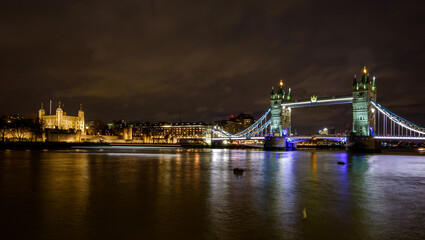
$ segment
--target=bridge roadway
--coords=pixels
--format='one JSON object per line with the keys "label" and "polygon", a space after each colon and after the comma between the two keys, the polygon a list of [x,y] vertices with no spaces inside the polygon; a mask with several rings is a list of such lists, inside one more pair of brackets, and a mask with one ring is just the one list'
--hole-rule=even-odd
{"label": "bridge roadway", "polygon": [[[313,135],[311,136],[296,136],[286,137],[290,140],[288,141],[302,141],[316,139],[326,139],[336,141],[345,142],[347,138],[345,136],[331,135]],[[212,141],[235,140],[264,140],[267,138],[265,137],[229,137],[227,138],[212,138]]]}
{"label": "bridge roadway", "polygon": [[299,108],[304,107],[319,106],[324,105],[345,104],[352,103],[353,99],[353,95],[341,95],[343,96],[322,97],[316,97],[315,99],[309,98],[311,99],[303,99],[294,101],[290,101],[282,103],[281,106],[284,107]]}
{"label": "bridge roadway", "polygon": [[[319,139],[324,139],[341,142],[346,142],[348,137],[344,136],[332,135],[314,135],[312,136],[295,136],[287,137],[289,141],[294,142],[299,142],[308,140]],[[414,141],[416,140],[425,141],[425,137],[416,137],[394,136],[375,136],[375,139],[382,140],[410,140]],[[265,137],[231,137],[229,138],[212,138],[212,141],[237,140],[264,140],[267,138]]]}

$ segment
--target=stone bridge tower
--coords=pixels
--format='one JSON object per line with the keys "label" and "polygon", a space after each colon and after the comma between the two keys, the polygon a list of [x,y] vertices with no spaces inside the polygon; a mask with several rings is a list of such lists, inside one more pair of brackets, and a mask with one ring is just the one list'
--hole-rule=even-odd
{"label": "stone bridge tower", "polygon": [[356,76],[354,76],[353,87],[353,100],[352,104],[353,110],[353,131],[356,136],[373,136],[374,134],[376,125],[375,120],[375,110],[370,102],[371,100],[376,102],[376,93],[375,76],[370,80],[369,74],[365,66],[361,78],[358,82]]}
{"label": "stone bridge tower", "polygon": [[291,100],[290,88],[288,94],[286,94],[283,85],[283,81],[281,80],[276,94],[273,88],[270,96],[271,110],[271,122],[270,131],[273,136],[283,136],[290,135],[291,117],[291,108],[282,108],[282,103],[286,100]]}

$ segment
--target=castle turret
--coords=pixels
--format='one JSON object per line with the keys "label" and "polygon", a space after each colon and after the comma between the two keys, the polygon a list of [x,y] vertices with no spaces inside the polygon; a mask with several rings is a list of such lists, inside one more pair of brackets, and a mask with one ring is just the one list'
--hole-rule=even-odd
{"label": "castle turret", "polygon": [[41,107],[39,111],[39,118],[40,124],[44,115],[45,117],[45,112],[44,108],[43,103],[41,103]]}
{"label": "castle turret", "polygon": [[62,125],[63,115],[64,115],[63,113],[63,109],[60,107],[62,106],[60,101],[59,100],[58,108],[56,110],[56,116],[57,122],[56,127],[57,125],[58,129],[62,129]]}
{"label": "castle turret", "polygon": [[356,74],[354,76],[353,85],[352,83],[353,87],[353,90],[358,90],[358,84]]}
{"label": "castle turret", "polygon": [[272,87],[271,94],[270,95],[271,99],[274,99],[275,96],[274,87]]}
{"label": "castle turret", "polygon": [[278,98],[280,98],[284,99],[285,95],[285,92],[283,88],[283,82],[284,81],[280,80],[279,87],[277,92],[278,96]]}
{"label": "castle turret", "polygon": [[83,134],[85,134],[85,127],[84,112],[82,108],[82,104],[80,104],[80,108],[78,112],[78,124],[77,122],[78,126],[77,125],[76,129],[80,129]]}
{"label": "castle turret", "polygon": [[368,79],[368,73],[365,65],[363,71],[363,72],[361,80],[361,88],[366,89],[367,89]]}
{"label": "castle turret", "polygon": [[291,95],[291,88],[289,88],[287,98],[288,101],[291,100],[292,96]]}
{"label": "castle turret", "polygon": [[84,118],[84,112],[82,108],[82,104],[80,104],[80,108],[78,112],[78,117],[83,118]]}

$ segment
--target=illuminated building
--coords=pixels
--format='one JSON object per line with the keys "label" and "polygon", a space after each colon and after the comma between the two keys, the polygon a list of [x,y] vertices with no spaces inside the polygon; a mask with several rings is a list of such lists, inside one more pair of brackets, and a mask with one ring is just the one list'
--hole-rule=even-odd
{"label": "illuminated building", "polygon": [[198,122],[193,122],[171,123],[161,122],[163,123],[146,123],[135,125],[133,127],[133,141],[139,141],[145,143],[175,143],[186,142],[190,140],[195,141],[201,140],[202,136],[207,128],[206,124]]}
{"label": "illuminated building", "polygon": [[328,134],[328,129],[326,128],[322,129],[324,130],[319,130],[319,134],[322,135],[328,135],[329,133]]}
{"label": "illuminated building", "polygon": [[77,116],[68,116],[66,112],[62,109],[63,105],[62,106],[60,101],[55,115],[45,115],[45,111],[43,107],[43,103],[41,104],[41,108],[39,111],[39,120],[42,126],[42,130],[46,129],[69,130],[74,130],[74,132],[80,130],[84,134],[84,113],[81,104]]}
{"label": "illuminated building", "polygon": [[240,115],[235,116],[231,115],[233,116],[227,121],[227,125],[224,128],[227,132],[232,133],[236,133],[242,131],[250,126],[255,122],[253,117],[251,115],[243,113],[238,114]]}
{"label": "illuminated building", "polygon": [[213,123],[214,126],[218,126],[220,127],[227,132],[234,134],[242,131],[252,125],[255,121],[255,119],[250,115],[245,113],[241,113],[235,116],[231,115],[230,119],[226,120],[217,121]]}
{"label": "illuminated building", "polygon": [[85,131],[84,113],[81,105],[77,116],[68,116],[64,110],[62,105],[60,101],[55,115],[46,115],[43,107],[43,103],[41,104],[41,108],[39,111],[39,121],[41,125],[42,132],[42,141],[55,142],[81,142],[81,136],[84,135]]}

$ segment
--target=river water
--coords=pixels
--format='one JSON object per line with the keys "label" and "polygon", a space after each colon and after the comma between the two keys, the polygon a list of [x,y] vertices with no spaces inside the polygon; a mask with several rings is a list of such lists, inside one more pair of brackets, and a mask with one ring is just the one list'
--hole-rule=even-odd
{"label": "river water", "polygon": [[[0,239],[425,239],[425,154],[398,154],[350,155],[344,152],[328,151],[299,151],[281,152],[211,149],[199,150],[177,149],[142,149],[136,150],[9,151],[0,151]],[[231,170],[236,167],[245,169],[242,175],[237,175]],[[307,219],[303,220],[303,208],[307,212]],[[337,165],[340,160],[346,165]]]}

